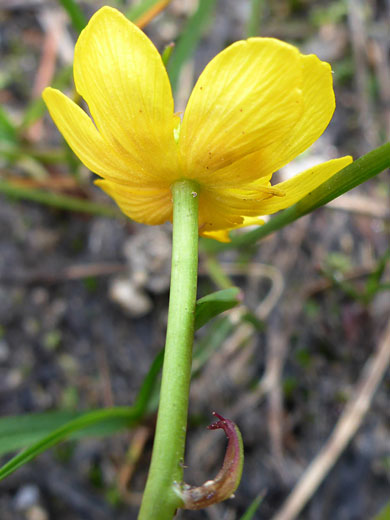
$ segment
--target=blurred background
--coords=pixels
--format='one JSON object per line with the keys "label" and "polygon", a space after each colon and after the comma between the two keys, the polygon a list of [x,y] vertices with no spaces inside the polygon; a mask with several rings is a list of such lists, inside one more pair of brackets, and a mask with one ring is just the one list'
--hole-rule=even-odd
{"label": "blurred background", "polygon": [[[209,60],[233,41],[256,35],[277,37],[297,45],[303,53],[314,53],[332,65],[337,106],[333,120],[317,144],[277,175],[283,178],[319,162],[351,153],[356,158],[390,139],[390,2],[386,0],[206,0],[140,1],[0,0],[0,417],[59,410],[65,413],[120,405],[132,405],[151,364],[164,342],[169,287],[171,226],[145,227],[121,216],[110,199],[92,185],[93,176],[70,151],[48,115],[40,96],[44,87],[51,84],[77,99],[72,80],[73,47],[84,22],[103,4],[115,6],[143,27],[160,51],[175,41],[168,67],[178,111],[183,109],[196,79]],[[382,359],[390,308],[389,229],[389,176],[386,171],[354,190],[257,244],[212,255],[201,247],[199,295],[234,284],[242,289],[243,303],[200,330],[196,336],[186,461],[186,481],[197,485],[214,476],[223,461],[224,433],[206,431],[213,409],[238,423],[243,435],[246,457],[242,482],[234,499],[199,512],[179,512],[178,519],[232,520],[242,518],[255,498],[264,495],[254,519],[355,520],[389,518],[390,429],[388,420],[390,379],[388,371],[375,393],[369,383],[388,366]],[[63,443],[38,457],[0,483],[0,520],[81,520],[136,519],[150,458],[157,401],[152,399],[141,421],[133,429]],[[326,447],[319,488],[308,492],[306,506],[296,515],[286,512],[285,499],[298,483],[304,481],[306,467]],[[368,399],[369,407],[358,415],[359,428],[346,448],[338,437],[331,447],[325,443],[342,416],[348,429],[354,420],[344,411],[360,400]],[[4,463],[9,457],[0,423],[0,449]]]}

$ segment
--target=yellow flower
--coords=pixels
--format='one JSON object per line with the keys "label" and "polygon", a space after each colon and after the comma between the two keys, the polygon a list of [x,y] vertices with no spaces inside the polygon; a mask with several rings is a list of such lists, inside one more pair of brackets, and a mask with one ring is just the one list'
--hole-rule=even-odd
{"label": "yellow flower", "polygon": [[59,91],[51,88],[45,89],[43,96],[52,117],[73,151],[87,167],[102,178],[95,182],[114,199],[125,214],[136,221],[153,225],[172,220],[171,184],[180,179],[192,179],[198,184],[199,204],[199,231],[202,235],[228,241],[228,230],[250,224],[260,215],[270,214],[290,206],[351,162],[351,157],[335,159],[309,169],[289,180],[272,187],[270,181],[273,173],[309,147],[323,132],[331,119],[335,105],[330,66],[313,55],[303,55],[293,46],[272,38],[252,38],[234,43],[220,53],[208,64],[195,85],[182,120],[174,113],[173,98],[167,73],[157,50],[145,34],[115,9],[103,6],[92,18],[81,34],[75,47],[74,78],[77,91],[86,101],[93,120],[77,105]]}

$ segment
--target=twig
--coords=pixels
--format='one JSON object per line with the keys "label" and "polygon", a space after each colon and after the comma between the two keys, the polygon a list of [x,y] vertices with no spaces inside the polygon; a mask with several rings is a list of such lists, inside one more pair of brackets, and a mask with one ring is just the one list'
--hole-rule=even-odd
{"label": "twig", "polygon": [[353,393],[331,435],[321,450],[310,464],[293,490],[281,508],[271,520],[294,520],[299,514],[318,488],[362,423],[371,403],[374,394],[390,363],[390,321],[385,331],[381,337],[377,351],[369,358],[364,367],[354,393]]}
{"label": "twig", "polygon": [[373,199],[372,197],[360,195],[345,194],[329,203],[324,207],[366,216],[386,220],[390,220],[390,210],[387,202]]}
{"label": "twig", "polygon": [[381,112],[384,125],[385,135],[388,141],[390,138],[390,60],[388,56],[390,47],[388,40],[388,36],[386,32],[387,27],[389,27],[390,13],[385,23],[384,37],[373,39],[372,44],[372,54],[378,86],[379,94],[381,102]]}
{"label": "twig", "polygon": [[140,17],[135,20],[136,25],[140,28],[144,28],[147,25],[159,14],[168,6],[171,0],[161,0],[150,8]]}
{"label": "twig", "polygon": [[351,36],[351,43],[353,52],[356,80],[357,97],[359,105],[357,108],[359,113],[359,122],[362,129],[365,146],[371,148],[377,146],[378,136],[378,131],[374,124],[373,111],[372,103],[369,95],[368,72],[366,55],[367,39],[364,16],[365,4],[364,0],[348,0],[348,19]]}
{"label": "twig", "polygon": [[95,346],[97,358],[98,370],[99,370],[102,395],[103,407],[111,407],[115,405],[114,401],[111,378],[110,368],[108,363],[106,351],[104,346],[98,341]]}
{"label": "twig", "polygon": [[[51,83],[55,70],[56,59],[58,47],[64,28],[65,20],[61,13],[52,10],[44,9],[39,15],[41,19],[45,20],[46,30],[43,43],[41,59],[32,88],[32,98],[35,99],[41,95],[43,89]],[[26,133],[29,141],[35,143],[42,140],[43,132],[43,127],[42,118],[36,121],[28,128]]]}
{"label": "twig", "polygon": [[[305,286],[303,290],[304,298],[307,299],[327,290],[332,289],[335,285],[334,281],[328,278],[322,278],[319,280],[315,280],[310,282]],[[338,282],[342,283],[347,282],[358,280],[362,278],[366,278],[374,272],[377,266],[373,264],[370,266],[360,266],[354,269],[343,275],[341,279],[338,279]]]}
{"label": "twig", "polygon": [[[118,474],[118,487],[121,493],[122,498],[126,500],[127,503],[133,504],[134,502],[135,495],[129,491],[129,484],[131,480],[138,462],[144,450],[145,445],[151,435],[151,430],[149,427],[141,426],[134,430],[130,444],[126,454],[126,458],[124,463],[121,467]],[[137,499],[135,503],[139,503]]]}
{"label": "twig", "polygon": [[127,266],[125,264],[117,263],[94,263],[92,264],[88,264],[72,265],[52,272],[48,271],[30,271],[18,273],[8,273],[5,275],[0,275],[0,282],[9,284],[16,283],[32,284],[37,283],[57,283],[72,280],[76,280],[89,277],[106,276],[123,272],[127,270]]}

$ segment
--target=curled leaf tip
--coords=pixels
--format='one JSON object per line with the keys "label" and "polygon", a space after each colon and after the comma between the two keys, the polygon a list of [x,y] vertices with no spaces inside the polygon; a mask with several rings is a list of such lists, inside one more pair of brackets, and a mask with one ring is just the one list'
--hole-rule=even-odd
{"label": "curled leaf tip", "polygon": [[236,424],[231,421],[226,419],[216,412],[215,411],[211,413],[220,420],[206,427],[210,430],[219,429],[223,429],[229,439],[229,434],[229,430],[232,428],[236,428]]}
{"label": "curled leaf tip", "polygon": [[223,429],[228,439],[228,443],[222,467],[215,478],[207,481],[200,486],[191,486],[185,483],[179,485],[175,484],[175,491],[181,498],[184,504],[183,509],[197,510],[233,497],[236,490],[240,482],[243,466],[243,446],[241,434],[236,424],[232,421],[223,417],[214,411],[213,414],[219,420],[207,427],[209,430]]}

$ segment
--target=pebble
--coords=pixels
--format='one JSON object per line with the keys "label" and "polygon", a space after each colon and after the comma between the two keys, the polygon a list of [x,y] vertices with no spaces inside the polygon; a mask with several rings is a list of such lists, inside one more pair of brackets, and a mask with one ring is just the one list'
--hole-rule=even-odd
{"label": "pebble", "polygon": [[16,510],[21,511],[26,510],[37,504],[39,500],[40,493],[39,489],[36,485],[32,484],[26,484],[19,489],[16,494],[14,498],[14,506]]}
{"label": "pebble", "polygon": [[111,279],[109,291],[110,298],[117,303],[132,317],[140,317],[146,314],[151,310],[153,305],[151,299],[141,290],[135,287],[131,280],[121,278],[117,278],[112,280]]}
{"label": "pebble", "polygon": [[28,509],[26,513],[26,519],[29,520],[48,520],[49,518],[48,513],[41,507],[37,505],[35,505]]}

